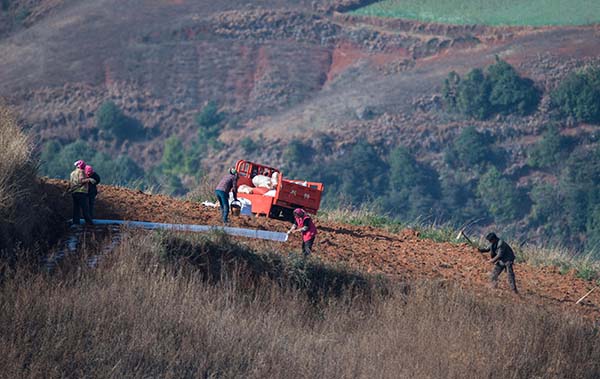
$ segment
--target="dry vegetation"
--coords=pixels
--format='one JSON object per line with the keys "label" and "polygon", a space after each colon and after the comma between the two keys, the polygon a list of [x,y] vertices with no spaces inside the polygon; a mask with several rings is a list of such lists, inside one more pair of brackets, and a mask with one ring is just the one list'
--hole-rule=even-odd
{"label": "dry vegetation", "polygon": [[27,236],[31,231],[32,222],[35,216],[30,207],[30,202],[33,197],[37,179],[36,163],[31,159],[33,147],[28,138],[22,131],[11,111],[0,102],[0,250],[9,246],[8,241],[12,241],[16,233],[21,237]]}
{"label": "dry vegetation", "polygon": [[175,260],[165,260],[164,241],[174,236],[140,235],[127,238],[114,254],[95,270],[67,270],[54,276],[19,274],[5,282],[0,291],[0,355],[4,357],[0,369],[5,377],[270,377],[517,378],[596,378],[600,372],[600,342],[597,329],[580,319],[519,304],[506,304],[494,298],[484,298],[448,283],[426,282],[396,288],[391,297],[368,298],[347,296],[324,298],[317,302],[308,299],[304,292],[266,279],[250,285],[244,270],[230,271],[219,281],[203,281],[201,267],[182,256]]}
{"label": "dry vegetation", "polygon": [[[33,154],[33,145],[19,125],[14,115],[9,108],[4,105],[0,98],[0,263],[14,263],[18,255],[15,250],[15,246],[31,248],[37,246],[48,246],[56,237],[56,232],[60,230],[62,225],[60,217],[51,210],[52,205],[47,202],[46,196],[43,192],[37,176],[37,162]],[[40,256],[32,249],[28,255],[22,257],[28,259]]]}

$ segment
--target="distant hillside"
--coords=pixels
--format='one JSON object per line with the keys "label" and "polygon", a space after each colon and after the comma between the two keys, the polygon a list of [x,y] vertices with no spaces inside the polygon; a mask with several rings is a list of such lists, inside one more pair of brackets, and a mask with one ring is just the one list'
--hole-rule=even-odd
{"label": "distant hillside", "polygon": [[[483,227],[498,223],[514,234],[532,233],[537,239],[556,234],[545,227],[555,216],[539,216],[540,199],[533,196],[535,186],[560,184],[570,171],[556,166],[543,168],[531,166],[529,156],[551,124],[569,141],[569,149],[583,155],[597,146],[596,125],[553,117],[550,94],[570,73],[599,62],[596,26],[551,28],[467,26],[432,24],[399,19],[380,19],[339,13],[373,3],[369,1],[300,1],[270,0],[250,2],[104,0],[13,2],[1,15],[13,19],[20,9],[32,10],[25,22],[0,32],[0,95],[7,98],[39,145],[46,172],[57,176],[71,155],[89,156],[111,172],[128,172],[115,178],[131,182],[140,175],[146,184],[174,193],[182,193],[197,186],[203,176],[214,180],[224,167],[242,158],[264,161],[284,169],[285,173],[324,181],[328,189],[326,203],[356,206],[366,203],[406,220],[416,217],[460,223],[477,219]],[[443,83],[452,70],[464,78],[473,68],[486,68],[499,58],[511,64],[522,77],[531,79],[543,95],[538,109],[527,116],[499,114],[479,120],[448,111],[443,98]],[[496,205],[485,203],[484,186],[477,186],[489,167],[452,167],[448,160],[449,150],[469,125],[503,151],[503,161],[490,176],[515,189],[513,202],[503,206],[521,209],[504,218],[495,213]],[[563,231],[579,248],[596,227],[592,217],[597,201],[592,197],[577,206],[586,216],[573,215],[573,228]],[[98,112],[103,104],[118,110],[121,130],[100,127]],[[421,179],[402,180],[393,171],[407,165],[392,161],[393,156],[424,169]],[[198,115],[215,108],[210,122]],[[568,197],[569,188],[550,190]],[[355,168],[369,175],[354,177]],[[395,152],[406,147],[410,156]],[[421,183],[423,190],[405,183]]]}

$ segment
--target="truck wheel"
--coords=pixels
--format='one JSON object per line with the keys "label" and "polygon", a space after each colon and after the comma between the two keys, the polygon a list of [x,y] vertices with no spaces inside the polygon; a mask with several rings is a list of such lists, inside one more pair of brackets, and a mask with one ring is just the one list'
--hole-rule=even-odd
{"label": "truck wheel", "polygon": [[273,206],[270,211],[269,216],[271,218],[288,221],[293,222],[294,220],[293,214],[293,210],[288,208],[285,208],[277,206]]}

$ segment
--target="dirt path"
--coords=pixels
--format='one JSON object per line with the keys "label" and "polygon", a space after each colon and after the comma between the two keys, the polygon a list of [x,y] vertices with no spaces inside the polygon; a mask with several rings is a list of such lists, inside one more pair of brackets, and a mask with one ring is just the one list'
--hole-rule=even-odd
{"label": "dirt path", "polygon": [[[577,278],[573,274],[561,275],[555,267],[540,268],[524,264],[517,264],[515,270],[521,294],[517,297],[508,290],[505,273],[501,276],[499,290],[490,293],[487,288],[488,276],[491,266],[487,261],[488,255],[479,254],[477,250],[465,244],[440,243],[420,238],[417,232],[410,230],[394,233],[371,227],[361,227],[338,223],[317,221],[319,233],[315,247],[316,254],[326,262],[337,263],[342,262],[357,269],[375,273],[382,273],[401,280],[428,279],[440,279],[457,281],[483,295],[493,294],[511,301],[534,303],[546,307],[550,306],[585,316],[600,321],[600,292],[594,292],[579,307],[574,304],[580,297],[593,287],[593,283]],[[221,223],[219,209],[209,208],[195,202],[178,200],[162,195],[150,195],[124,188],[101,186],[97,209],[97,219],[105,218],[126,220],[213,225]],[[232,219],[232,226],[285,232],[291,226],[285,222],[263,218],[238,217]],[[66,184],[57,180],[50,180],[45,183],[45,189],[57,210],[67,219],[71,209],[70,198],[61,196]],[[298,251],[301,243],[299,235],[294,234],[286,244],[244,239],[244,242],[256,248],[270,248],[287,251]]]}

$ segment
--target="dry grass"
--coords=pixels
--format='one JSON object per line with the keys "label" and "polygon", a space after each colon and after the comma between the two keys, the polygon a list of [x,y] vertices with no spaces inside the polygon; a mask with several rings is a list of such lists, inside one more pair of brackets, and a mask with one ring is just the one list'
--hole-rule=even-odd
{"label": "dry grass", "polygon": [[32,230],[32,225],[35,215],[31,208],[31,202],[36,188],[37,174],[36,165],[32,158],[32,144],[19,126],[14,116],[6,106],[0,101],[0,250],[9,246],[9,242],[13,241],[16,232],[17,237],[25,238]]}
{"label": "dry grass", "polygon": [[551,313],[521,304],[507,304],[496,298],[482,298],[455,286],[437,282],[420,283],[397,289],[393,296],[365,305],[361,299],[326,298],[316,306],[302,292],[264,282],[249,291],[243,275],[234,275],[215,284],[203,280],[193,264],[182,270],[160,260],[160,248],[153,237],[136,236],[125,240],[112,257],[95,271],[78,270],[64,276],[18,275],[6,281],[0,289],[0,370],[3,377],[126,377],[130,378],[165,377],[239,377],[252,378],[281,377],[484,378],[596,378],[600,373],[600,341],[597,330],[585,322],[572,316]]}

